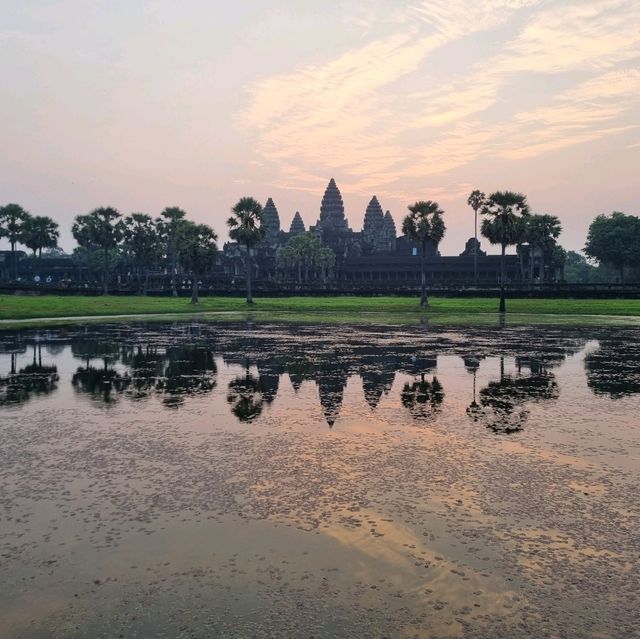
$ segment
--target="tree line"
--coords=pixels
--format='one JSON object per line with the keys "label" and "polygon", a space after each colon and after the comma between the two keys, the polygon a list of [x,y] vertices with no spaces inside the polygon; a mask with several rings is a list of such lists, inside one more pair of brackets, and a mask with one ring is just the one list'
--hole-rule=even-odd
{"label": "tree line", "polygon": [[[172,295],[178,296],[177,277],[180,272],[188,275],[192,283],[192,303],[198,303],[199,280],[212,270],[216,257],[218,236],[210,226],[188,220],[185,211],[178,207],[166,207],[156,219],[145,213],[133,213],[124,217],[115,207],[99,207],[86,214],[76,216],[71,229],[78,246],[73,252],[84,264],[97,266],[101,274],[103,294],[108,293],[111,272],[118,261],[129,264],[137,280],[139,293],[146,296],[150,271],[161,263],[167,265],[171,283]],[[56,247],[59,237],[59,225],[49,217],[33,216],[17,203],[0,207],[0,236],[8,239],[12,256],[13,278],[18,279],[17,245],[25,246],[41,256],[43,249]],[[247,300],[251,304],[251,249],[265,237],[265,229],[262,223],[262,207],[254,198],[242,198],[232,209],[232,215],[227,221],[230,237],[246,248]]]}
{"label": "tree line", "polygon": [[[179,273],[187,274],[192,280],[192,302],[197,304],[199,281],[214,267],[218,236],[211,227],[188,220],[185,211],[178,207],[166,207],[156,219],[144,213],[133,213],[125,217],[114,207],[99,207],[87,214],[76,216],[71,230],[78,245],[74,252],[79,259],[97,268],[101,274],[103,292],[107,293],[112,270],[118,260],[129,265],[137,281],[139,294],[146,295],[150,271],[161,263],[166,266],[170,276],[172,295],[177,296],[177,277]],[[547,255],[556,263],[563,263],[567,255],[557,241],[563,228],[557,216],[546,214],[532,214],[525,194],[508,191],[497,191],[487,196],[479,190],[473,190],[466,201],[474,213],[474,283],[477,284],[478,230],[478,214],[481,219],[480,232],[489,242],[501,247],[500,276],[500,313],[506,310],[505,256],[507,247],[528,245],[530,254],[528,275],[519,250],[522,280],[534,278],[532,252],[536,250],[540,261],[540,271],[543,276]],[[640,218],[615,211],[610,215],[598,215],[590,226],[584,251],[588,258],[616,269],[620,280],[624,280],[625,270],[640,265]],[[0,208],[0,237],[6,237],[10,246],[14,279],[18,278],[17,245],[23,245],[41,257],[43,250],[57,247],[60,226],[48,216],[32,216],[19,205],[11,203]],[[331,248],[323,246],[315,234],[308,232],[291,238],[277,252],[276,261],[286,280],[287,273],[296,272],[298,284],[319,277],[325,282],[336,263],[336,256]],[[402,232],[418,244],[422,263],[420,306],[428,306],[426,279],[426,256],[429,243],[439,246],[445,234],[444,212],[436,201],[426,200],[411,204],[402,224]],[[244,248],[247,302],[252,303],[252,252],[266,237],[262,205],[252,197],[242,197],[233,208],[227,222],[230,238]],[[569,257],[573,266],[583,258],[575,253]]]}

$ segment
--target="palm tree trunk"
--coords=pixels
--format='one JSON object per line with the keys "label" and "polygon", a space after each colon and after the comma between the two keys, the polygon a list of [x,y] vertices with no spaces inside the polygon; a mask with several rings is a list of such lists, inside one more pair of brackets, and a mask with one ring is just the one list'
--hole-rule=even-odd
{"label": "palm tree trunk", "polygon": [[252,290],[251,285],[251,274],[252,276],[251,269],[252,269],[251,250],[247,244],[246,275],[246,282],[247,296],[246,300],[247,304],[253,304]]}
{"label": "palm tree trunk", "polygon": [[17,253],[15,247],[16,247],[16,243],[15,241],[11,241],[11,249],[14,271],[14,280],[18,280],[18,268]]}
{"label": "palm tree trunk", "polygon": [[529,256],[529,267],[530,275],[529,280],[530,278],[530,283],[533,284],[534,280],[534,253],[535,249],[534,245],[530,243]]}
{"label": "palm tree trunk", "polygon": [[193,277],[192,290],[191,300],[191,304],[197,304],[199,303],[199,299],[198,294],[199,293],[198,280],[197,276],[194,273]]}
{"label": "palm tree trunk", "polygon": [[478,273],[477,269],[478,255],[478,250],[477,227],[477,213],[478,209],[475,207],[474,212],[475,221],[474,219],[474,236],[475,240],[474,251],[474,286],[477,287],[478,283]]}
{"label": "palm tree trunk", "polygon": [[172,296],[177,297],[178,295],[176,279],[177,262],[176,255],[176,247],[172,247],[171,262],[171,282]]}
{"label": "palm tree trunk", "polygon": [[506,246],[503,241],[501,250],[500,273],[500,294],[499,313],[506,313],[505,283],[505,254]]}
{"label": "palm tree trunk", "polygon": [[108,264],[108,249],[104,247],[103,252],[103,294],[106,295],[108,294],[108,278],[107,274]]}
{"label": "palm tree trunk", "polygon": [[540,264],[540,278],[541,284],[545,284],[545,265],[544,252],[544,248],[541,249]]}
{"label": "palm tree trunk", "polygon": [[425,242],[422,243],[421,260],[421,290],[420,305],[424,310],[428,305],[428,300],[426,284],[426,247]]}

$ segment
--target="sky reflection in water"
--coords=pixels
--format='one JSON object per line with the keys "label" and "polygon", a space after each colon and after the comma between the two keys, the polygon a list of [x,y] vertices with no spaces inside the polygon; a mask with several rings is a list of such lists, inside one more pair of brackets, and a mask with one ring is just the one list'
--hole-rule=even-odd
{"label": "sky reflection in water", "polygon": [[637,508],[640,389],[640,330],[632,327],[583,328],[557,327],[453,328],[180,323],[115,325],[0,332],[1,517],[0,610],[8,624],[0,636],[44,637],[54,627],[58,636],[110,636],[114,628],[130,637],[166,632],[170,636],[314,634],[318,636],[501,636],[633,636],[638,599]]}

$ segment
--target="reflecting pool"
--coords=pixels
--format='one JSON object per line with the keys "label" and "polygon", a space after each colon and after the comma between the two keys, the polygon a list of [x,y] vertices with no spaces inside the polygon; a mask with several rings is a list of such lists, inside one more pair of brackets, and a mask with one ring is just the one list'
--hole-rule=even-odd
{"label": "reflecting pool", "polygon": [[216,323],[176,321],[0,331],[0,637],[563,637],[640,637],[640,327],[298,325],[281,323]]}

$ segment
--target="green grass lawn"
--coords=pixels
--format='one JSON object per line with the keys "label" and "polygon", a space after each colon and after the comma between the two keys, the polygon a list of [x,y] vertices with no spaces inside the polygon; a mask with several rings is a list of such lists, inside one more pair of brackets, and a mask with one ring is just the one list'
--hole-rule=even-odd
{"label": "green grass lawn", "polygon": [[[372,313],[421,316],[417,297],[315,297],[258,298],[253,306],[248,306],[242,298],[211,297],[202,299],[200,305],[191,305],[188,298],[126,296],[101,296],[97,297],[44,295],[40,296],[25,296],[5,295],[0,298],[0,320],[127,315],[203,313],[225,312],[261,314],[324,315]],[[585,315],[640,316],[640,300],[602,299],[591,300],[575,299],[507,299],[507,314],[546,315]],[[454,298],[432,297],[426,315],[458,315],[497,314],[498,300],[491,298]]]}

